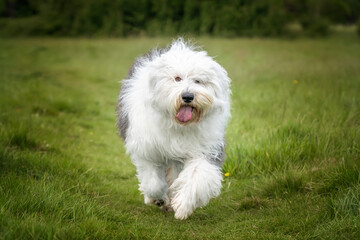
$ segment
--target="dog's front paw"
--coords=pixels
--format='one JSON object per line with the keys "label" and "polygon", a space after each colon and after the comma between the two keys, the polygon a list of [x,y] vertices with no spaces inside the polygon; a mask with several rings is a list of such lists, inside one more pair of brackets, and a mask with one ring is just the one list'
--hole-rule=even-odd
{"label": "dog's front paw", "polygon": [[163,199],[158,199],[154,201],[154,204],[159,207],[163,206],[165,202]]}
{"label": "dog's front paw", "polygon": [[180,195],[182,194],[176,194],[176,195],[172,200],[171,205],[175,213],[175,218],[180,220],[184,220],[186,219],[193,213],[194,209],[192,206],[192,205],[188,200],[188,199],[183,196]]}
{"label": "dog's front paw", "polygon": [[165,207],[169,207],[172,208],[169,205],[169,201],[170,201],[168,197],[166,196],[162,198],[164,199],[154,199],[149,197],[145,195],[144,200],[145,204],[151,205],[155,205],[161,208]]}

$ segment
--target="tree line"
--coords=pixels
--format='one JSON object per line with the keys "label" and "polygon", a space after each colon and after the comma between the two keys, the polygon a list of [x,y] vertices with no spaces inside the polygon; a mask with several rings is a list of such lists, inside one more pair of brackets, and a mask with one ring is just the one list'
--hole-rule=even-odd
{"label": "tree line", "polygon": [[71,0],[0,0],[0,26],[2,35],[36,35],[73,36],[117,36],[122,37],[136,35],[158,36],[163,35],[186,34],[218,36],[281,36],[289,33],[289,24],[298,23],[305,35],[327,35],[330,24],[359,24],[360,0]]}

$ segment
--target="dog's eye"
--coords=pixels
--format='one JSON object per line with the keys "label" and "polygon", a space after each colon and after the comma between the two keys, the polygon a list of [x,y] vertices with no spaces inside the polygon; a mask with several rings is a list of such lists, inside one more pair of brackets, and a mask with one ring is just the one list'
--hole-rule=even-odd
{"label": "dog's eye", "polygon": [[200,84],[202,82],[200,80],[196,80],[194,81],[196,84]]}
{"label": "dog's eye", "polygon": [[178,76],[176,78],[175,76],[175,81],[179,82],[180,80],[181,82],[182,78]]}

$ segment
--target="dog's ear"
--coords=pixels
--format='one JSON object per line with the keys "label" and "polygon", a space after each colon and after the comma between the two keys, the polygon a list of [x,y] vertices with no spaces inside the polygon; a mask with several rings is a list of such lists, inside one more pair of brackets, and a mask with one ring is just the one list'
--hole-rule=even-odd
{"label": "dog's ear", "polygon": [[149,64],[148,73],[148,82],[150,90],[154,90],[159,82],[163,76],[162,70],[163,72],[164,67],[161,61],[154,61]]}
{"label": "dog's ear", "polygon": [[231,92],[230,87],[230,83],[231,81],[226,71],[221,65],[214,61],[213,62],[213,69],[216,75],[218,80],[217,82],[219,85],[222,97],[228,99],[229,96]]}

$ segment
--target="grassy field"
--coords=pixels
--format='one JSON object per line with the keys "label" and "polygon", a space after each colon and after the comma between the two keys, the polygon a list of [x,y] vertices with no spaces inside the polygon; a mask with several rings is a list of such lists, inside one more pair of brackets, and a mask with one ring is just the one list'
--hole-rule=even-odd
{"label": "grassy field", "polygon": [[156,45],[163,46],[171,39],[144,38],[119,40],[111,39],[94,40],[84,39],[0,39],[0,239],[360,239],[360,40],[353,34],[323,39],[274,40],[270,39],[220,39],[198,38],[198,42],[227,69],[232,80],[232,118],[227,129],[227,159],[222,171],[230,175],[224,179],[221,195],[184,221],[175,220],[173,215],[143,204],[143,197],[138,193],[135,171],[119,137],[115,125],[115,107],[121,79],[125,76],[134,58]]}

